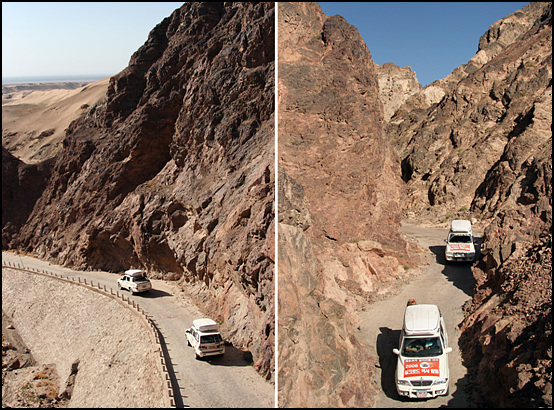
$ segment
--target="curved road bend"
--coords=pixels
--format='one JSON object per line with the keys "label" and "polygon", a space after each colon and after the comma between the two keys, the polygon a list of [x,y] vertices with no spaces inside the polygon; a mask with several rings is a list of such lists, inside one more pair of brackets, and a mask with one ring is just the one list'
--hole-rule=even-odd
{"label": "curved road bend", "polygon": [[[169,372],[173,376],[175,405],[179,408],[183,407],[256,408],[261,407],[270,408],[275,407],[275,386],[261,378],[247,360],[243,352],[230,345],[226,346],[226,354],[222,357],[207,358],[196,360],[194,352],[187,344],[184,330],[192,325],[192,321],[202,315],[197,307],[183,296],[174,283],[157,280],[152,280],[153,289],[143,294],[132,295],[126,291],[120,291],[133,300],[154,320],[162,334],[162,342],[169,353],[172,363],[167,363]],[[34,258],[9,252],[2,252],[2,260],[59,274],[80,277],[107,287],[117,291],[117,280],[121,275],[99,271],[75,271]]]}
{"label": "curved road bend", "polygon": [[[409,241],[416,242],[424,248],[430,251],[428,268],[422,267],[422,273],[400,287],[397,293],[387,299],[375,302],[365,307],[360,314],[361,319],[357,333],[359,340],[367,346],[370,354],[379,358],[379,366],[374,381],[380,393],[376,400],[375,407],[388,408],[477,407],[468,396],[467,389],[466,369],[462,362],[458,342],[460,332],[458,326],[463,321],[464,313],[461,306],[472,297],[474,282],[469,263],[446,263],[444,255],[445,241],[449,229],[429,228],[403,224],[403,233]],[[415,299],[419,303],[428,303],[438,305],[445,320],[450,346],[454,350],[449,355],[450,383],[450,395],[424,400],[411,400],[399,397],[396,391],[394,378],[397,356],[392,353],[392,349],[398,346],[398,341],[403,323],[403,315],[408,299]],[[473,231],[477,241],[476,248],[479,248],[482,233]]]}

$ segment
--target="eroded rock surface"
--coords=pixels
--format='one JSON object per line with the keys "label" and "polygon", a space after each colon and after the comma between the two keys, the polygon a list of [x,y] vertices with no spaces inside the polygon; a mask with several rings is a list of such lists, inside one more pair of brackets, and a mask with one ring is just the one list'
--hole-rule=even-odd
{"label": "eroded rock surface", "polygon": [[9,202],[8,220],[3,222],[3,247],[21,249],[45,259],[76,268],[121,271],[130,267],[145,268],[150,275],[178,281],[193,293],[208,315],[220,322],[226,338],[239,348],[252,351],[256,368],[269,379],[273,376],[274,293],[274,204],[274,3],[186,3],[153,29],[144,45],[134,53],[127,68],[110,79],[106,98],[69,126],[63,146],[51,167],[51,175],[38,190],[28,218],[16,218],[20,204]]}
{"label": "eroded rock surface", "polygon": [[284,406],[333,407],[352,406],[371,407],[376,392],[370,376],[377,358],[369,357],[353,333],[357,307],[389,288],[395,279],[404,275],[404,265],[412,264],[408,247],[400,232],[401,203],[404,191],[398,158],[383,134],[383,107],[380,99],[377,74],[370,54],[358,31],[339,16],[327,17],[316,3],[279,3],[279,343],[279,404]]}
{"label": "eroded rock surface", "polygon": [[[477,283],[472,304],[462,325],[461,349],[470,369],[470,377],[482,390],[482,402],[494,407],[540,407],[552,405],[551,348],[551,313],[552,160],[552,3],[532,3],[495,23],[480,39],[478,52],[467,64],[459,67],[445,79],[436,81],[412,96],[395,113],[385,129],[402,159],[402,177],[407,184],[408,196],[404,211],[416,220],[437,223],[457,217],[473,218],[485,227],[481,258],[472,270]],[[437,92],[435,101],[424,99],[430,90]]]}

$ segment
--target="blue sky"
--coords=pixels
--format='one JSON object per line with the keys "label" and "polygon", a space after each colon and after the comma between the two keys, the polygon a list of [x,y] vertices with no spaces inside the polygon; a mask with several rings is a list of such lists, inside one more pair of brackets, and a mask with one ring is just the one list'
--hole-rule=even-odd
{"label": "blue sky", "polygon": [[2,2],[2,77],[94,76],[98,77],[114,75],[126,67],[132,54],[147,40],[149,32],[166,17],[170,16],[173,11],[181,6],[184,2],[60,2]]}
{"label": "blue sky", "polygon": [[467,63],[477,52],[479,39],[494,22],[520,9],[530,2],[318,2],[325,14],[329,16],[339,14],[349,23],[356,27],[362,36],[372,56],[373,61],[380,65],[390,62],[402,67],[409,66],[415,71],[419,82],[424,86],[438,79],[444,78],[460,65]]}
{"label": "blue sky", "polygon": [[[2,77],[94,76],[98,77],[114,75],[126,67],[132,54],[146,41],[149,32],[166,17],[183,4],[182,2],[86,2],[80,3],[2,2]],[[456,67],[467,62],[476,52],[480,36],[496,21],[529,3],[511,2],[420,3],[414,2],[320,2],[323,12],[328,15],[340,14],[360,31],[376,63],[381,65],[386,62],[412,67],[423,86],[446,76]]]}

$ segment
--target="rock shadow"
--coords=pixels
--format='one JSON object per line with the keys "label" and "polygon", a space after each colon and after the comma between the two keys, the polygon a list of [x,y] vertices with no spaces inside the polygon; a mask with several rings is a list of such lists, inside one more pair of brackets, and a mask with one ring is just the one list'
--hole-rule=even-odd
{"label": "rock shadow", "polygon": [[470,405],[472,400],[470,400],[468,392],[470,390],[470,386],[467,375],[453,383],[452,379],[450,382],[450,387],[449,400],[447,404],[439,407],[446,408],[475,408],[480,406],[475,405],[475,406]]}
{"label": "rock shadow", "polygon": [[398,343],[401,331],[399,330],[395,330],[385,327],[379,327],[380,333],[377,337],[376,345],[377,353],[379,360],[379,364],[381,371],[381,388],[386,396],[392,399],[403,401],[396,391],[395,376],[397,357],[392,350],[398,347]]}
{"label": "rock shadow", "polygon": [[226,343],[224,355],[218,356],[208,356],[203,358],[199,358],[198,360],[205,361],[215,366],[223,366],[238,367],[253,366],[253,359],[252,354],[248,351],[244,351],[234,347],[230,344]]}
{"label": "rock shadow", "polygon": [[161,290],[155,289],[151,289],[148,291],[140,293],[136,293],[135,296],[139,296],[150,299],[154,299],[164,297],[173,296],[173,295],[167,292]]}
{"label": "rock shadow", "polygon": [[[473,293],[475,282],[471,268],[475,262],[447,262],[445,256],[445,248],[444,244],[439,246],[430,246],[429,249],[435,256],[437,264],[443,266],[442,272],[453,285],[464,292],[467,296],[473,296]],[[480,253],[480,248],[482,241],[482,237],[475,237],[476,261],[478,260]]]}

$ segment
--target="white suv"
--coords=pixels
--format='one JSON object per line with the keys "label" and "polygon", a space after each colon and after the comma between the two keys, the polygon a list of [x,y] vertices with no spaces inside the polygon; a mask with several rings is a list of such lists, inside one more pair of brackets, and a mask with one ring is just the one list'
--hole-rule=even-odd
{"label": "white suv", "polygon": [[470,221],[466,220],[452,220],[450,231],[446,240],[445,255],[446,261],[474,261],[475,257],[475,251],[474,240]]}
{"label": "white suv", "polygon": [[432,398],[441,395],[447,395],[449,391],[449,371],[447,354],[451,352],[453,348],[447,347],[448,339],[443,319],[439,309],[436,305],[424,304],[414,304],[406,307],[404,318],[404,323],[399,342],[400,349],[392,349],[398,357],[395,378],[397,391],[400,396],[411,398]]}
{"label": "white suv", "polygon": [[186,329],[185,333],[187,338],[188,345],[193,347],[196,355],[197,359],[205,356],[222,355],[225,353],[225,347],[224,342],[218,330],[217,323],[211,319],[204,318],[194,320],[192,327]]}
{"label": "white suv", "polygon": [[119,290],[120,289],[126,289],[132,293],[144,292],[150,290],[152,287],[150,280],[146,278],[142,270],[136,269],[132,270],[127,270],[123,276],[117,280]]}

